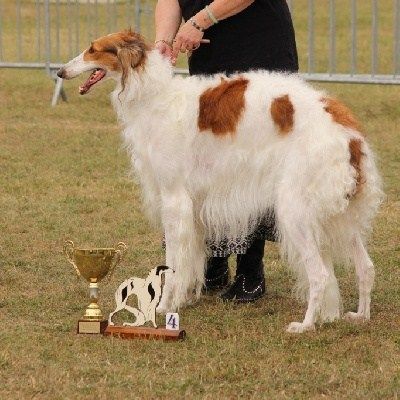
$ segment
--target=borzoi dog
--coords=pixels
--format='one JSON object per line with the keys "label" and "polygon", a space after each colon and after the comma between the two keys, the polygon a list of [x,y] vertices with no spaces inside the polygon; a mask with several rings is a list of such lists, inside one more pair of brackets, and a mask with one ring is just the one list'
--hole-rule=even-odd
{"label": "borzoi dog", "polygon": [[[162,279],[164,273],[173,270],[167,266],[159,266],[154,268],[153,268],[145,279],[136,277],[130,278],[121,283],[115,293],[116,308],[113,312],[109,314],[108,323],[110,325],[114,325],[112,318],[114,314],[124,309],[131,313],[135,316],[135,321],[132,323],[124,323],[123,326],[141,326],[150,321],[156,328],[156,308],[158,305],[162,295],[162,288],[163,284]],[[127,305],[127,301],[131,295],[137,295],[137,308]]]}
{"label": "borzoi dog", "polygon": [[374,280],[374,266],[365,248],[365,239],[382,198],[381,184],[372,153],[353,115],[344,105],[320,91],[314,89],[296,76],[260,71],[229,76],[187,77],[173,76],[172,65],[139,35],[129,30],[99,38],[87,49],[60,69],[58,76],[69,79],[91,70],[90,78],[80,87],[80,94],[86,94],[92,86],[108,77],[117,81],[112,101],[123,128],[123,135],[134,167],[142,185],[144,202],[150,215],[161,222],[166,237],[166,264],[174,268],[175,274],[166,283],[159,310],[172,311],[200,294],[203,283],[206,253],[205,240],[240,237],[250,234],[267,211],[274,210],[281,249],[289,264],[297,274],[299,291],[309,302],[303,322],[291,322],[287,331],[298,332],[314,329],[316,322],[332,321],[341,315],[341,301],[333,267],[334,262],[353,262],[358,277],[359,301],[357,312],[347,314],[348,318],[362,320],[370,318],[370,295]]}

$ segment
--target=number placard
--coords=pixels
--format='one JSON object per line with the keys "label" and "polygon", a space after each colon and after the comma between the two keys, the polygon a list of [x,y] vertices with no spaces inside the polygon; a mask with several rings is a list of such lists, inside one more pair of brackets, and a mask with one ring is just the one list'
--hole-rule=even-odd
{"label": "number placard", "polygon": [[166,329],[171,330],[179,330],[179,314],[177,313],[167,313],[166,316]]}

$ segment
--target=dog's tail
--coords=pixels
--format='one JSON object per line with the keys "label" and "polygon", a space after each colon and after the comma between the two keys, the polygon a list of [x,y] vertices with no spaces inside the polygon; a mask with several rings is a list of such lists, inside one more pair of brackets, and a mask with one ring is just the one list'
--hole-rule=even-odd
{"label": "dog's tail", "polygon": [[356,137],[351,137],[349,141],[349,153],[350,157],[351,173],[353,181],[353,187],[350,193],[346,193],[346,200],[348,200],[348,205],[344,211],[329,218],[323,226],[322,238],[328,245],[328,253],[334,262],[348,265],[352,262],[351,258],[353,249],[353,239],[356,235],[361,237],[365,242],[368,237],[372,228],[372,222],[384,197],[382,189],[382,182],[376,166],[374,156],[370,148],[366,142],[360,135]]}

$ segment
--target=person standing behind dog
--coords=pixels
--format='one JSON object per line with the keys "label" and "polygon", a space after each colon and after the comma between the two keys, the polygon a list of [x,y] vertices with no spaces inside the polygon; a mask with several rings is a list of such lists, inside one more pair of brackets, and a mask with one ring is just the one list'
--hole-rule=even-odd
{"label": "person standing behind dog", "polygon": [[[208,75],[218,73],[229,74],[261,69],[275,71],[298,72],[298,62],[294,31],[289,9],[285,0],[158,0],[155,12],[156,35],[155,46],[175,64],[179,53],[189,53],[189,71],[191,75]],[[265,291],[264,267],[262,261],[264,253],[265,240],[275,241],[274,214],[272,209],[251,237],[234,241],[208,242],[212,256],[207,263],[205,282],[205,288],[209,290],[223,288],[229,284],[228,258],[230,254],[237,254],[237,270],[235,280],[220,297],[225,300],[233,300],[239,302],[251,302],[263,296]],[[186,23],[181,25],[182,17]]]}

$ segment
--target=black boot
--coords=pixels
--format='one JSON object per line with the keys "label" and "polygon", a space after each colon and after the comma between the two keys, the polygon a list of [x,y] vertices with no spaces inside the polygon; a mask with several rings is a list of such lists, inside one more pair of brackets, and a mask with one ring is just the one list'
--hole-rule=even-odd
{"label": "black boot", "polygon": [[220,296],[222,300],[239,302],[243,303],[252,302],[262,297],[265,293],[265,289],[264,266],[262,260],[264,253],[264,249],[265,241],[257,239],[252,244],[244,255],[238,255],[237,260],[237,270],[235,279],[231,286]]}
{"label": "black boot", "polygon": [[208,259],[206,268],[204,288],[208,291],[211,291],[225,288],[228,285],[230,276],[228,266],[228,256],[224,257],[212,257]]}

